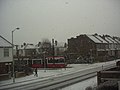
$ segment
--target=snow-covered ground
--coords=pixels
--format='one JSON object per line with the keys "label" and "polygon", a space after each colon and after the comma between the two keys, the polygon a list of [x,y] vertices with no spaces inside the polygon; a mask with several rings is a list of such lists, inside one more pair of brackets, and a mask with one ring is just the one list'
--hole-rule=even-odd
{"label": "snow-covered ground", "polygon": [[80,82],[67,87],[60,89],[61,90],[85,90],[87,86],[88,87],[92,87],[93,88],[97,86],[97,77],[93,77],[93,78],[88,79]]}
{"label": "snow-covered ground", "polygon": [[[34,76],[34,73],[31,75],[23,77],[17,78],[15,78],[15,81],[16,83],[21,82],[31,81],[39,79],[43,80],[46,79],[57,76],[70,73],[75,71],[78,70],[84,69],[93,65],[83,64],[72,64],[67,66],[70,68],[66,68],[54,69],[38,69],[38,77]],[[0,82],[0,85],[4,85],[8,84],[13,83],[13,80],[11,79],[7,80],[5,80]]]}
{"label": "snow-covered ground", "polygon": [[[15,83],[23,82],[21,83],[30,82],[37,81],[39,79],[40,80],[44,80],[52,77],[56,77],[57,76],[66,74],[75,72],[79,70],[83,70],[89,68],[96,67],[97,66],[101,66],[101,69],[104,68],[105,63],[106,64],[110,64],[116,61],[112,61],[110,62],[99,63],[91,64],[69,64],[68,67],[70,68],[55,69],[38,69],[38,77],[34,76],[34,74],[24,77],[18,78],[15,79]],[[13,83],[12,79],[7,80],[1,81],[0,82],[0,86],[11,84]],[[95,77],[94,79],[91,79],[86,82],[85,81],[85,86],[87,84],[88,85],[93,82],[97,83],[96,82]],[[73,90],[71,89],[62,89],[65,90]],[[83,89],[79,89],[80,90],[85,90]],[[82,87],[84,85],[83,83]],[[75,90],[79,90],[77,89],[75,89]],[[71,88],[73,87],[68,87]]]}

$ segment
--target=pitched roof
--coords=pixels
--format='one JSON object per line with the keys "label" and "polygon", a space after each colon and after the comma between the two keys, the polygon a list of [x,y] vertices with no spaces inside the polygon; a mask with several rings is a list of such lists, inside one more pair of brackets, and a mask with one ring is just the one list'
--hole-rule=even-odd
{"label": "pitched roof", "polygon": [[105,40],[110,43],[113,43],[109,38],[105,36]]}
{"label": "pitched roof", "polygon": [[12,47],[12,44],[10,42],[0,35],[0,47]]}
{"label": "pitched roof", "polygon": [[87,35],[90,39],[96,43],[103,43],[93,35]]}
{"label": "pitched roof", "polygon": [[38,47],[38,46],[31,44],[27,44],[25,45],[21,45],[20,44],[19,49],[37,49]]}
{"label": "pitched roof", "polygon": [[116,37],[115,40],[115,42],[116,40],[119,44],[120,42]]}
{"label": "pitched roof", "polygon": [[105,36],[105,39],[110,43],[118,43],[116,41],[112,39],[113,38],[109,36]]}
{"label": "pitched roof", "polygon": [[108,37],[108,39],[112,41],[113,43],[117,43],[112,37]]}
{"label": "pitched roof", "polygon": [[102,43],[107,43],[107,41],[106,41],[101,37],[99,35],[95,35],[95,37],[99,39]]}

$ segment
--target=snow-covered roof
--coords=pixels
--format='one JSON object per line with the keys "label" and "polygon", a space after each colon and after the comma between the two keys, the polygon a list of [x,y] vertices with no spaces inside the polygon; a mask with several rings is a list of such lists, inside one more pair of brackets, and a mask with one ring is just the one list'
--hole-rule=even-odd
{"label": "snow-covered roof", "polygon": [[115,40],[115,42],[116,40],[119,44],[120,42],[116,37]]}
{"label": "snow-covered roof", "polygon": [[106,41],[101,37],[98,35],[94,36],[99,39],[102,43],[107,43],[107,41]]}
{"label": "snow-covered roof", "polygon": [[112,37],[108,37],[108,39],[112,41],[113,43],[117,43]]}
{"label": "snow-covered roof", "polygon": [[108,36],[104,38],[110,43],[118,43],[110,37],[109,38]]}
{"label": "snow-covered roof", "polygon": [[87,35],[90,39],[96,43],[101,43],[101,41],[97,39],[94,35]]}
{"label": "snow-covered roof", "polygon": [[0,35],[0,47],[12,47],[12,44],[10,42]]}
{"label": "snow-covered roof", "polygon": [[18,48],[20,49],[24,49],[25,46],[23,46],[19,45]]}
{"label": "snow-covered roof", "polygon": [[35,46],[32,44],[27,44],[25,47],[25,49],[35,49]]}
{"label": "snow-covered roof", "polygon": [[19,49],[37,49],[38,47],[38,46],[31,44],[27,44],[25,45],[19,46]]}
{"label": "snow-covered roof", "polygon": [[104,39],[110,43],[114,43],[109,39],[107,38],[109,37],[105,37],[106,38]]}

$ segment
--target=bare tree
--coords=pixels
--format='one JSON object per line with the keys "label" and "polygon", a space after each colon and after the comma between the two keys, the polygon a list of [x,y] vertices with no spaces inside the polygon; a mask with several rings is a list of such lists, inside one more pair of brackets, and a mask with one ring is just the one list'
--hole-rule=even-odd
{"label": "bare tree", "polygon": [[49,54],[51,54],[51,43],[49,39],[45,38],[44,38],[41,43],[42,51],[43,53],[44,51],[47,52]]}
{"label": "bare tree", "polygon": [[42,39],[42,44],[45,43],[51,43],[49,39],[45,38]]}

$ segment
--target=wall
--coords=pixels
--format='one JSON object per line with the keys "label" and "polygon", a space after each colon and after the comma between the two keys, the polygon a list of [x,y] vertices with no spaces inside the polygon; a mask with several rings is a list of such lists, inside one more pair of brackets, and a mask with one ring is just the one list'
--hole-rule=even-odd
{"label": "wall", "polygon": [[0,48],[0,62],[11,62],[12,60],[12,48],[9,48],[9,57],[4,57],[4,48]]}

